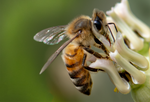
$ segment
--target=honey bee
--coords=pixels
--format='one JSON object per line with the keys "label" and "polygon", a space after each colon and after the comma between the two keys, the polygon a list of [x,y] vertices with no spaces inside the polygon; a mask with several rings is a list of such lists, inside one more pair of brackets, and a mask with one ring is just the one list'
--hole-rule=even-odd
{"label": "honey bee", "polygon": [[[103,71],[103,70],[91,68],[85,63],[87,61],[88,57],[89,54],[93,55],[97,58],[104,58],[109,59],[108,52],[109,54],[109,52],[102,42],[99,40],[97,36],[104,36],[111,45],[111,39],[115,40],[114,39],[112,35],[112,37],[108,36],[110,35],[108,29],[111,31],[106,20],[106,16],[103,11],[97,10],[99,9],[94,9],[93,12],[92,18],[83,15],[74,19],[72,22],[67,25],[52,27],[43,30],[36,34],[34,37],[35,40],[40,42],[44,42],[44,43],[49,45],[53,45],[58,43],[64,39],[69,38],[69,40],[62,45],[48,60],[41,70],[40,74],[46,69],[59,54],[63,49],[63,52],[62,57],[67,69],[67,70],[71,79],[78,90],[84,94],[89,95],[90,95],[91,90],[92,86],[92,82],[91,77],[89,71],[97,72],[98,71]],[[100,54],[92,49],[91,48],[92,45],[101,49],[105,52],[106,56],[104,57]]]}

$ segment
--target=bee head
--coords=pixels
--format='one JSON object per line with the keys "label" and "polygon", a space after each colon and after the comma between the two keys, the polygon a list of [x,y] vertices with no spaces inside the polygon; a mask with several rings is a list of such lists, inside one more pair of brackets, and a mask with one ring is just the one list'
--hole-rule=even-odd
{"label": "bee head", "polygon": [[106,25],[107,25],[106,18],[106,16],[104,12],[97,9],[94,9],[93,11],[92,20],[93,24],[92,22],[92,28],[93,26],[92,30],[96,30],[94,32],[96,31],[97,32],[100,34],[105,35],[106,34],[108,29]]}

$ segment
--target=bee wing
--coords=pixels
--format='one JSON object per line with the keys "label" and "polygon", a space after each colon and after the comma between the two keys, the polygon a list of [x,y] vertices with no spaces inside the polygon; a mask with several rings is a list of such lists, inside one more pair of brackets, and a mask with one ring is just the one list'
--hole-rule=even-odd
{"label": "bee wing", "polygon": [[57,44],[64,39],[68,37],[66,36],[65,31],[66,25],[62,25],[64,26],[57,26],[48,28],[43,30],[39,32],[34,36],[34,40],[41,42],[44,42],[45,44],[52,45]]}
{"label": "bee wing", "polygon": [[63,44],[59,49],[55,51],[55,53],[51,56],[50,57],[43,67],[42,68],[40,72],[40,74],[44,72],[53,61],[60,53],[65,47],[77,37],[80,36],[78,35],[82,33],[78,33],[76,36],[71,39],[70,39]]}

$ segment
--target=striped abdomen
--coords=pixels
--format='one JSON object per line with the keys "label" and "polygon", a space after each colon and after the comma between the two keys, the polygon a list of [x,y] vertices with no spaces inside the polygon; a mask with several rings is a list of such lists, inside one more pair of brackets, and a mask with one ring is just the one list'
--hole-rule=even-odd
{"label": "striped abdomen", "polygon": [[90,95],[91,90],[92,86],[92,82],[90,74],[88,71],[89,70],[84,69],[83,65],[82,67],[82,62],[84,54],[84,52],[82,48],[76,45],[70,44],[65,48],[65,50],[63,52],[63,56],[62,56],[64,61],[67,68],[68,73],[69,73],[71,79],[74,84],[79,91],[87,95]]}

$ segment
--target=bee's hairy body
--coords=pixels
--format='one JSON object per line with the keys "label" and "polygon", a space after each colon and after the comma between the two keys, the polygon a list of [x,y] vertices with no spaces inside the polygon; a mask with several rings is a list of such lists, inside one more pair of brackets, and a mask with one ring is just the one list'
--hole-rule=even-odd
{"label": "bee's hairy body", "polygon": [[62,57],[65,64],[70,77],[73,83],[79,91],[87,95],[90,95],[92,86],[92,82],[91,77],[89,71],[85,69],[82,62],[83,62],[83,57],[85,53],[87,53],[83,48],[83,46],[86,47],[90,48],[90,46],[95,44],[93,31],[92,30],[92,21],[90,17],[86,16],[81,16],[75,19],[70,23],[69,22],[67,29],[66,27],[66,32],[67,36],[71,39],[79,32],[82,33],[77,37],[63,50],[63,54]]}
{"label": "bee's hairy body", "polygon": [[70,77],[73,83],[79,91],[87,95],[90,95],[91,90],[92,86],[92,82],[91,77],[89,71],[84,68],[84,66],[82,66],[83,57],[84,53],[84,50],[79,46],[71,43],[64,49],[62,57],[65,64]]}

